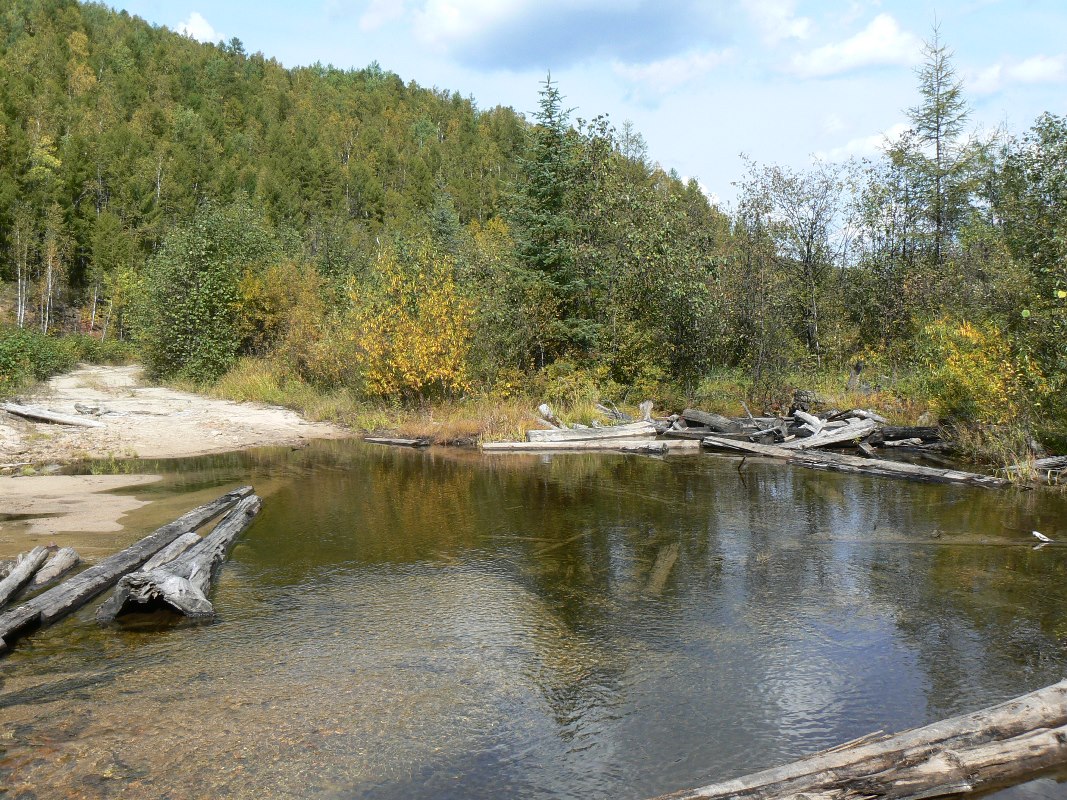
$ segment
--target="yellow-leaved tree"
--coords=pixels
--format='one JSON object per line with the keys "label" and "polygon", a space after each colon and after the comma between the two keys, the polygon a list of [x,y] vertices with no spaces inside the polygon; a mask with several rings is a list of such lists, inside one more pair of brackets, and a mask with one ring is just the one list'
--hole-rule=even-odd
{"label": "yellow-leaved tree", "polygon": [[460,293],[456,283],[454,258],[435,250],[428,242],[419,241],[385,249],[375,265],[375,273],[369,285],[350,282],[349,291],[352,307],[349,316],[349,331],[366,393],[371,396],[409,400],[462,393],[468,386],[468,359],[472,337],[473,304]]}

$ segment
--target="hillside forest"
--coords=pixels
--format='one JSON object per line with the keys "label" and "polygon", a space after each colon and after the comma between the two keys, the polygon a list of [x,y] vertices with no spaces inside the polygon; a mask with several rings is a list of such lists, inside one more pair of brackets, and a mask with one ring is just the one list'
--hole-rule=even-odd
{"label": "hillside forest", "polygon": [[943,421],[1047,434],[1067,412],[1067,118],[1046,112],[1025,131],[980,132],[970,126],[967,95],[940,31],[932,32],[918,70],[909,131],[869,162],[815,162],[802,171],[749,159],[731,211],[711,204],[697,182],[660,169],[634,126],[568,109],[564,90],[550,78],[531,90],[532,113],[478,106],[472,97],[406,82],[377,63],[349,71],[319,64],[289,69],[234,40],[206,45],[106,7],[67,0],[9,0],[0,17],[0,395],[69,358],[132,354],[158,379],[206,385],[255,379],[277,391],[312,392],[385,407],[535,398],[567,407],[601,399],[631,404],[652,396],[663,408],[694,401],[784,404],[796,386],[873,393],[896,414],[929,411]]}

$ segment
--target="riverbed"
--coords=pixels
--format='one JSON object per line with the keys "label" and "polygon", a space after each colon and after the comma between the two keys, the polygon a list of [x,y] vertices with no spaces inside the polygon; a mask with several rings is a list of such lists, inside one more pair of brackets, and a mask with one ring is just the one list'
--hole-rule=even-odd
{"label": "riverbed", "polygon": [[[646,797],[771,766],[879,729],[891,732],[971,710],[1053,683],[1067,673],[1067,545],[1034,549],[1033,529],[1067,541],[1067,499],[1048,491],[997,491],[812,472],[777,463],[710,455],[490,455],[451,450],[407,451],[344,441],[318,441],[303,449],[271,448],[187,459],[88,464],[83,470],[158,474],[160,480],[119,490],[141,503],[126,514],[121,532],[64,534],[61,542],[101,553],[122,546],[213,495],[251,482],[264,499],[263,512],[231,554],[213,598],[221,618],[213,625],[99,629],[91,619],[96,605],[25,640],[0,665],[0,784],[14,797],[312,797],[331,798]],[[1044,780],[1002,797],[1053,797],[1060,785]],[[3,526],[10,537],[30,520]]]}

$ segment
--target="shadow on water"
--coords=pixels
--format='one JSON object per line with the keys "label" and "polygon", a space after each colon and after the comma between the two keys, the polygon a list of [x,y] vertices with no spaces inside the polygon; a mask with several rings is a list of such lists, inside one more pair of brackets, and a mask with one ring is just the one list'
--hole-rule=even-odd
{"label": "shadow on water", "polygon": [[[162,473],[165,480],[135,491],[156,501],[130,516],[146,530],[229,486],[250,481],[264,498],[264,511],[234,550],[215,594],[221,620],[210,626],[95,627],[91,608],[27,641],[0,665],[0,704],[10,721],[0,760],[0,782],[7,786],[98,796],[168,792],[184,795],[305,797],[641,797],[760,769],[877,729],[898,730],[980,707],[1053,682],[1067,667],[1067,548],[1031,549],[1030,529],[1057,531],[1067,508],[1059,495],[992,491],[811,472],[773,464],[709,456],[527,455],[486,456],[471,452],[393,450],[345,442],[317,442],[303,449],[276,448],[192,459],[81,467]],[[1039,797],[1040,780],[1005,797]]]}

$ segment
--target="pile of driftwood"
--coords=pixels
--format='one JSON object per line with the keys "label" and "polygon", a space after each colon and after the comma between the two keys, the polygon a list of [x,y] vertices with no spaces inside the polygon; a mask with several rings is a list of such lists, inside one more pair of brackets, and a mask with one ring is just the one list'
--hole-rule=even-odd
{"label": "pile of driftwood", "polygon": [[[104,624],[130,612],[150,612],[164,609],[196,619],[211,619],[215,611],[206,596],[232,544],[246,530],[261,507],[260,500],[249,485],[227,493],[189,512],[127,548],[46,589],[79,562],[73,551],[59,550],[41,567],[48,550],[39,547],[8,566],[8,573],[0,583],[0,609],[25,586],[34,573],[40,582],[28,590],[35,593],[19,605],[0,614],[0,654],[9,649],[17,638],[51,624],[74,611],[114,586],[114,595],[102,605],[96,617]],[[224,513],[223,517],[208,535],[201,537],[195,532]]]}
{"label": "pile of driftwood", "polygon": [[[809,468],[937,482],[959,483],[992,488],[1008,486],[1008,479],[954,470],[945,462],[944,453],[947,447],[938,428],[890,426],[885,418],[872,411],[860,409],[812,414],[797,401],[786,417],[752,416],[732,418],[692,408],[662,420],[651,417],[651,402],[642,404],[640,421],[629,420],[615,410],[612,415],[618,424],[602,426],[564,426],[547,406],[541,405],[538,419],[544,429],[528,431],[526,442],[496,442],[482,444],[483,451],[494,452],[553,450],[603,450],[655,454],[676,450],[703,448],[776,458]],[[925,466],[877,457],[879,449],[909,451],[940,462],[942,466]],[[604,414],[613,410],[603,407]],[[854,450],[856,455],[841,451]]]}

